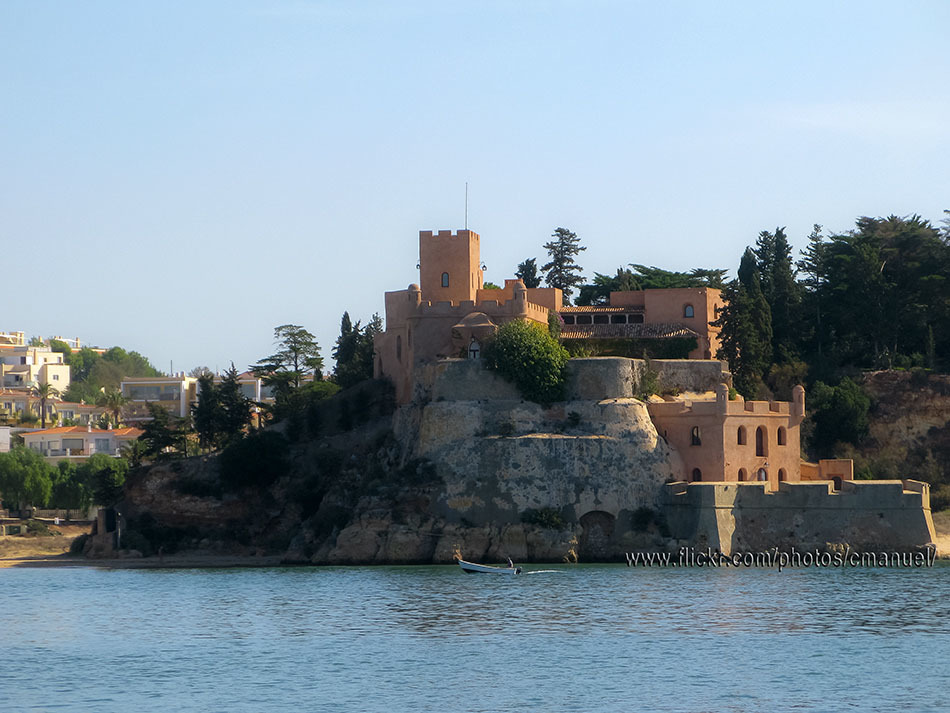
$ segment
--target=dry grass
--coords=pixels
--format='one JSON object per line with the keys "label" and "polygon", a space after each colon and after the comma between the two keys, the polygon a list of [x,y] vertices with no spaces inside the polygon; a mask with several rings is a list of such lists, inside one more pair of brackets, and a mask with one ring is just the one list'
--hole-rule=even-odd
{"label": "dry grass", "polygon": [[91,528],[87,526],[67,525],[50,525],[51,531],[60,533],[59,535],[43,536],[0,536],[0,560],[12,560],[30,557],[55,556],[68,553],[71,542],[78,536],[89,532]]}

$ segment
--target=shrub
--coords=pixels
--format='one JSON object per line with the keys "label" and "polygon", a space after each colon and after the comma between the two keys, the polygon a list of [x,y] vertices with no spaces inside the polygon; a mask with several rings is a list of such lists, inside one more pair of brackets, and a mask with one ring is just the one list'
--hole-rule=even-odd
{"label": "shrub", "polygon": [[516,385],[524,398],[542,404],[548,404],[563,399],[568,353],[551,335],[544,325],[523,320],[515,320],[502,326],[486,347],[486,359],[488,366]]}
{"label": "shrub", "polygon": [[520,519],[523,523],[536,525],[548,529],[560,530],[564,528],[564,522],[560,512],[552,508],[541,508],[537,509],[528,509],[523,512]]}
{"label": "shrub", "polygon": [[92,535],[86,534],[81,534],[72,540],[69,551],[71,555],[80,555],[82,554],[86,543]]}
{"label": "shrub", "polygon": [[62,534],[51,530],[47,524],[41,521],[33,519],[29,519],[26,524],[26,531],[28,535],[39,536],[48,536]]}
{"label": "shrub", "polygon": [[836,442],[852,443],[856,445],[867,435],[869,426],[868,414],[870,407],[870,398],[857,383],[845,377],[836,387],[829,386],[819,381],[815,383],[811,393],[811,418],[815,426],[813,438],[813,445],[820,457],[824,457],[831,449]]}
{"label": "shrub", "polygon": [[287,451],[288,445],[286,440],[281,434],[271,431],[260,431],[232,443],[219,456],[220,475],[222,483],[228,486],[237,488],[247,486],[267,487],[285,473],[288,468]]}

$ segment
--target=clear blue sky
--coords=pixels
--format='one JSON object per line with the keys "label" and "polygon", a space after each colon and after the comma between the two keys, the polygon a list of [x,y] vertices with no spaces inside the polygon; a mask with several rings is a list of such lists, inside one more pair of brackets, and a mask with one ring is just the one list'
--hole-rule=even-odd
{"label": "clear blue sky", "polygon": [[417,230],[462,228],[465,181],[470,182],[469,226],[481,234],[486,278],[500,284],[525,257],[544,257],[541,247],[557,225],[575,230],[589,248],[580,259],[587,276],[633,262],[683,270],[698,266],[736,269],[742,250],[761,230],[784,226],[797,250],[815,222],[834,232],[848,230],[859,215],[920,214],[936,223],[950,205],[950,2],[556,2],[48,2],[7,0],[0,5],[0,229],[3,294],[1,329],[80,337],[91,343],[140,350],[161,370],[246,365],[271,352],[273,326],[297,322],[316,334],[328,362],[343,310],[364,321],[383,307],[382,293],[416,281]]}

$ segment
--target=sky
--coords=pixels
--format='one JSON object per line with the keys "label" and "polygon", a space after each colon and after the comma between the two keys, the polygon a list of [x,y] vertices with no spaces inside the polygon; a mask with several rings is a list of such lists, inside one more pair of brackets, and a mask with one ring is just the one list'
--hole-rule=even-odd
{"label": "sky", "polygon": [[734,268],[760,231],[784,226],[797,252],[817,222],[829,233],[849,231],[857,217],[918,214],[937,224],[950,206],[950,54],[945,51],[950,2],[639,2],[634,0],[433,2],[356,1],[48,2],[5,0],[0,5],[0,330],[80,338],[86,344],[137,350],[163,371],[246,366],[273,352],[273,327],[298,323],[316,335],[328,367],[344,310],[364,323],[383,308],[383,293],[417,281],[418,231],[463,228],[468,183],[468,227],[480,234],[486,280],[502,284],[527,257],[546,258],[542,246],[560,225],[576,232],[587,249],[578,259],[587,278],[634,262],[671,269]]}

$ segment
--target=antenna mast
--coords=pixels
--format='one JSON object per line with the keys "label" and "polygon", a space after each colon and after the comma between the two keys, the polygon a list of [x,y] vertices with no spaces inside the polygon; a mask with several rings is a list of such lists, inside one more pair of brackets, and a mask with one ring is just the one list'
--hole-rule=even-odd
{"label": "antenna mast", "polygon": [[467,231],[468,227],[468,183],[466,180],[465,185],[465,207],[464,222],[464,226]]}

